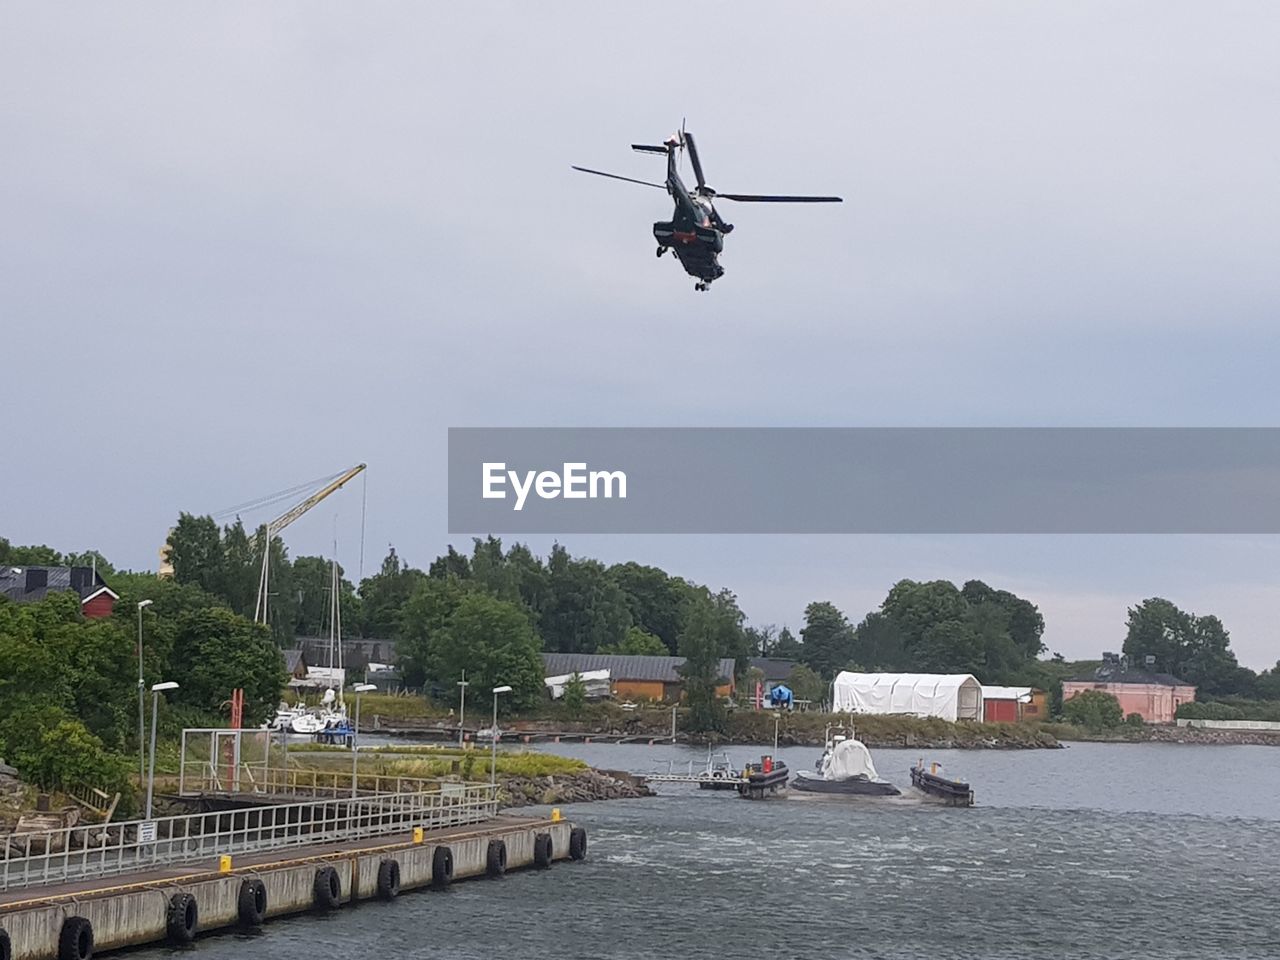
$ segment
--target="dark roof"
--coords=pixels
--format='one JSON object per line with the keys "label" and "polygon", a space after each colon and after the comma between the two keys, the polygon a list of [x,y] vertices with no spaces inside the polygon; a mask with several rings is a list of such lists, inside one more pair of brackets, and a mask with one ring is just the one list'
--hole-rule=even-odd
{"label": "dark roof", "polygon": [[[665,683],[681,683],[682,679],[678,672],[685,662],[684,657],[658,656],[636,656],[599,654],[542,653],[546,676],[560,676],[599,670],[608,670],[612,680],[643,681],[659,681]],[[732,679],[734,672],[734,659],[724,658],[719,661],[719,679],[727,681]]]}
{"label": "dark roof", "polygon": [[1104,663],[1092,673],[1068,678],[1072,682],[1109,683],[1118,683],[1161,686],[1193,686],[1188,682],[1168,673],[1153,673],[1130,666]]}
{"label": "dark roof", "polygon": [[[397,663],[396,641],[382,638],[343,638],[341,642],[343,667],[348,670],[364,670],[370,662],[385,663]],[[327,637],[296,637],[295,642],[302,652],[307,664],[313,667],[327,667],[329,663],[329,652],[330,642]]]}
{"label": "dark roof", "polygon": [[750,667],[761,670],[766,681],[785,681],[797,664],[797,661],[786,659],[762,657],[750,659]]}
{"label": "dark roof", "polygon": [[86,566],[64,566],[24,565],[19,566],[0,566],[0,594],[18,602],[33,602],[41,600],[50,593],[75,590],[83,601],[109,587],[94,568]]}

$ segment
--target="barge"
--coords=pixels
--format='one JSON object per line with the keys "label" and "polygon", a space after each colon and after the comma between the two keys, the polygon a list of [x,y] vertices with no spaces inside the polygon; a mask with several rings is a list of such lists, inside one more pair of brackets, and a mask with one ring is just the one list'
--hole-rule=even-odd
{"label": "barge", "polygon": [[910,771],[913,786],[925,794],[941,799],[951,806],[972,806],[974,802],[974,795],[969,783],[944,777],[938,773],[940,764],[933,763],[926,769],[922,759]]}

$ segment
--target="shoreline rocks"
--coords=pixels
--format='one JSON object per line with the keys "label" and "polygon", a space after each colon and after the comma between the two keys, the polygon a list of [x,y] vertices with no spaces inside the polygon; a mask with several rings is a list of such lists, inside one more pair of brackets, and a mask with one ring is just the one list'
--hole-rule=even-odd
{"label": "shoreline rocks", "polygon": [[503,776],[499,778],[499,806],[506,807],[578,803],[652,796],[653,792],[637,777],[617,771],[589,769],[570,774],[561,774],[533,777]]}

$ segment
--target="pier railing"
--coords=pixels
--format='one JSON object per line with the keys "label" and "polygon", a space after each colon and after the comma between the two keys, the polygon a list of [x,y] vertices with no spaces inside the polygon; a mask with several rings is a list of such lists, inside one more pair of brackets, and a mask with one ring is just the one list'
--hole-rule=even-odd
{"label": "pier railing", "polygon": [[[417,827],[429,830],[482,822],[497,815],[496,791],[492,785],[370,777],[369,793],[362,775],[352,797],[349,773],[343,796],[340,784],[332,784],[334,794],[291,803],[245,807],[222,811],[0,836],[0,890],[68,882],[85,878],[137,873],[173,865],[207,863],[212,870],[219,855],[260,853],[290,847],[324,844],[406,833]],[[386,785],[384,779],[398,780],[402,790],[370,791]],[[327,775],[321,774],[321,785],[329,789]]]}
{"label": "pier railing", "polygon": [[223,765],[200,761],[188,761],[182,764],[176,790],[180,796],[206,795],[340,798],[390,793],[433,792],[450,785],[450,781],[361,772],[353,779],[350,771],[327,771],[314,769],[266,767],[253,764],[243,764],[231,772]]}

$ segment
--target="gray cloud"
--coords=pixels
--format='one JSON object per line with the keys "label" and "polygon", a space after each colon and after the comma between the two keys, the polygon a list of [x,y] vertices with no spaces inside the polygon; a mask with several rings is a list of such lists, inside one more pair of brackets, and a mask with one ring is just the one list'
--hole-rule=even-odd
{"label": "gray cloud", "polygon": [[[99,546],[125,564],[147,566],[177,509],[212,510],[363,459],[370,463],[368,552],[379,556],[388,540],[422,563],[445,545],[445,428],[464,425],[1274,425],[1280,408],[1272,382],[1280,241],[1273,42],[1280,13],[1257,3],[817,4],[798,11],[773,4],[650,5],[641,17],[596,4],[463,4],[84,5],[7,4],[0,36],[0,368],[7,405],[0,527],[12,539]],[[1276,557],[1226,541],[1183,547],[1181,564],[1162,541],[1095,550],[1067,537],[1035,549],[974,539],[947,545],[955,577],[977,568],[1058,596],[1064,652],[1085,655],[1099,645],[1071,626],[1124,615],[1107,599],[1182,588],[1223,617],[1256,666],[1275,659],[1267,612]],[[753,618],[796,622],[803,604],[836,578],[856,606],[875,601],[894,578],[940,568],[921,547],[855,539],[813,547],[768,539],[639,539],[570,545],[615,559],[635,555],[737,589]],[[721,189],[843,192],[848,202],[834,209],[734,208],[723,283],[697,297],[672,261],[653,259],[648,225],[667,214],[661,193],[573,175],[571,162],[647,177],[656,171],[626,144],[667,134],[685,115],[698,135],[711,183]],[[351,497],[304,520],[290,535],[294,552],[325,550],[337,525],[347,566],[360,533]]]}

